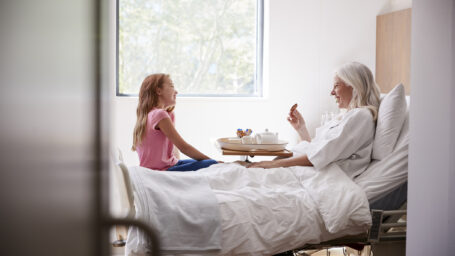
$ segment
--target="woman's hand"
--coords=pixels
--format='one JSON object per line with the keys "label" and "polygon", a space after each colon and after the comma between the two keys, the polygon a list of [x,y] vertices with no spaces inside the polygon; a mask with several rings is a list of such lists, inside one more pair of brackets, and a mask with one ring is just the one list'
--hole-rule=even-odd
{"label": "woman's hand", "polygon": [[288,116],[287,119],[294,129],[299,132],[300,131],[305,127],[305,121],[303,117],[300,112],[296,109],[297,105],[298,104],[294,104],[291,108]]}
{"label": "woman's hand", "polygon": [[287,158],[277,160],[269,161],[264,161],[253,163],[250,164],[245,167],[249,168],[266,168],[264,169],[273,168],[285,167],[296,166],[313,166],[313,165],[309,160],[307,155],[302,155],[300,156],[299,156]]}
{"label": "woman's hand", "polygon": [[297,108],[297,104],[295,104],[291,107],[289,115],[287,119],[292,126],[297,132],[302,140],[306,141],[311,142],[311,138],[307,129],[304,118],[296,108]]}
{"label": "woman's hand", "polygon": [[277,167],[279,166],[276,166],[276,161],[260,161],[262,162],[257,162],[249,164],[247,167],[248,168],[265,168],[265,169]]}

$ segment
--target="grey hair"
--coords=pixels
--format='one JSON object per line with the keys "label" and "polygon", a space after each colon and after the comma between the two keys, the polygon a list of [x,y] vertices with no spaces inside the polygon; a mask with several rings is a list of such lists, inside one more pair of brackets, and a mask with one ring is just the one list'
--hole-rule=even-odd
{"label": "grey hair", "polygon": [[347,85],[353,87],[353,94],[351,100],[349,104],[349,109],[357,108],[361,107],[366,108],[370,110],[373,116],[373,120],[377,121],[378,109],[380,101],[380,93],[379,89],[369,68],[361,63],[355,62],[349,62],[340,67],[334,74],[340,79]]}

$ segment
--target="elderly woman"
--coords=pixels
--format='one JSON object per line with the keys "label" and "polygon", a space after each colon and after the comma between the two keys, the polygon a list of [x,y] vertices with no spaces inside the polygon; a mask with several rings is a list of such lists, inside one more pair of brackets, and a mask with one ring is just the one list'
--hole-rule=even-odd
{"label": "elderly woman", "polygon": [[254,168],[270,168],[294,166],[313,166],[318,170],[334,162],[352,178],[364,171],[370,162],[379,102],[379,90],[369,69],[361,63],[352,62],[344,65],[335,73],[333,89],[331,93],[335,98],[339,108],[348,110],[317,129],[314,139],[310,137],[303,117],[295,108],[291,108],[288,120],[293,127],[298,133],[302,141],[293,148],[294,156],[289,158],[253,163],[247,167]]}

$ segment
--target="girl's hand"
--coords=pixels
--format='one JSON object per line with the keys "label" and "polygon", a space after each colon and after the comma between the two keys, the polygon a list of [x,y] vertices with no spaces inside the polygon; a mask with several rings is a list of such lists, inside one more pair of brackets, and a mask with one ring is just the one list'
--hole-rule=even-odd
{"label": "girl's hand", "polygon": [[245,167],[248,167],[251,163],[243,161],[238,160],[233,163],[235,163]]}
{"label": "girl's hand", "polygon": [[303,117],[297,109],[296,110],[297,104],[295,104],[291,107],[288,118],[287,119],[292,126],[296,131],[298,131],[302,130],[305,126],[305,121]]}
{"label": "girl's hand", "polygon": [[262,162],[257,162],[249,164],[247,167],[248,168],[265,168],[265,169],[277,167],[276,165],[275,167],[275,161],[260,161]]}

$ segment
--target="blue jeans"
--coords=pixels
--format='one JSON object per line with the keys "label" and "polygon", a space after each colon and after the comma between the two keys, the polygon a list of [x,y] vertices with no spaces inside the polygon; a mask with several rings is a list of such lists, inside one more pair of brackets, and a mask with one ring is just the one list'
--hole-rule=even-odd
{"label": "blue jeans", "polygon": [[204,168],[208,167],[213,164],[217,164],[217,161],[210,159],[202,160],[186,159],[184,160],[180,160],[173,166],[167,169],[169,171],[195,171]]}

